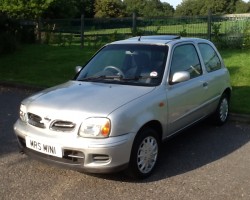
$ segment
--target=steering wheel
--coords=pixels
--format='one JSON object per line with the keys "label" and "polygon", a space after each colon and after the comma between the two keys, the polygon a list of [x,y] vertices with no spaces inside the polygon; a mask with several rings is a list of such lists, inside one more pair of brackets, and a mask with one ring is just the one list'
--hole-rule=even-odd
{"label": "steering wheel", "polygon": [[122,76],[124,77],[125,76],[123,72],[118,68],[114,66],[108,66],[104,68],[103,71],[107,71],[108,69],[112,69],[116,71]]}

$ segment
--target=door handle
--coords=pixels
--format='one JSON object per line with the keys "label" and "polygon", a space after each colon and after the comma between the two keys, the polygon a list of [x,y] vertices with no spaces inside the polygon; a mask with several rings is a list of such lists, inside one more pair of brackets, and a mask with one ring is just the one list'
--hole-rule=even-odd
{"label": "door handle", "polygon": [[203,85],[203,87],[207,87],[208,86],[208,82],[204,82]]}

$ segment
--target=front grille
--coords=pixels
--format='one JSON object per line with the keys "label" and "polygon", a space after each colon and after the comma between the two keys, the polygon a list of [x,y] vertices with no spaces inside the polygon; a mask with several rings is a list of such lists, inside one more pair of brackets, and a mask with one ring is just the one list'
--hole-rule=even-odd
{"label": "front grille", "polygon": [[62,121],[56,120],[58,121],[54,121],[51,126],[51,129],[55,131],[70,131],[74,130],[75,126],[75,124],[71,122],[67,121]]}
{"label": "front grille", "polygon": [[42,118],[39,116],[32,113],[28,113],[28,122],[29,124],[34,126],[37,127],[41,128],[45,128],[45,127],[44,123],[40,122],[42,121]]}

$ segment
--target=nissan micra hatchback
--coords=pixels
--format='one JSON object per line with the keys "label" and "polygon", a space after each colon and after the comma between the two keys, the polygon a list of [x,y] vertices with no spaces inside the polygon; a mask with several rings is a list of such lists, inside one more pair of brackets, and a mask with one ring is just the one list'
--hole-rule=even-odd
{"label": "nissan micra hatchback", "polygon": [[93,173],[105,173],[118,171],[126,169],[129,174],[138,178],[144,178],[151,174],[157,163],[161,142],[187,127],[211,115],[213,120],[219,125],[225,123],[228,117],[231,90],[229,74],[218,51],[211,42],[203,39],[187,38],[182,38],[175,36],[141,36],[108,44],[98,51],[86,65],[79,69],[74,79],[60,85],[42,91],[22,101],[20,108],[20,117],[15,124],[14,128],[21,150],[28,155],[49,162],[58,164]]}

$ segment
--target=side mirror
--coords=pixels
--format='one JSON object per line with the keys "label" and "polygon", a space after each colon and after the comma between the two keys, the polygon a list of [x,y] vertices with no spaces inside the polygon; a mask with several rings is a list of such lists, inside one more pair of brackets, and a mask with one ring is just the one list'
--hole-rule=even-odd
{"label": "side mirror", "polygon": [[186,81],[190,79],[190,73],[185,71],[182,71],[174,73],[172,79],[171,83],[173,84]]}
{"label": "side mirror", "polygon": [[75,72],[78,73],[82,68],[82,66],[76,66],[75,68]]}

